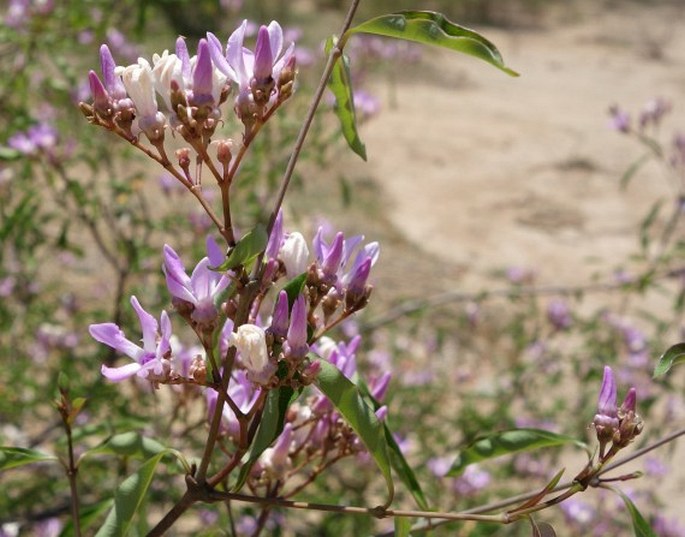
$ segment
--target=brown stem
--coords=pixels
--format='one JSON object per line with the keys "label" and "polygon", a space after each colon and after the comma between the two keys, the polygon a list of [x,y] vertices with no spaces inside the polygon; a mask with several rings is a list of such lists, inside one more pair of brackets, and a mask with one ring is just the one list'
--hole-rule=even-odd
{"label": "brown stem", "polygon": [[73,447],[72,431],[70,425],[65,420],[65,425],[68,444],[68,456],[69,460],[67,470],[67,476],[70,484],[71,502],[71,512],[74,528],[74,535],[77,537],[81,537],[80,516],[79,518],[80,507],[80,503],[77,485],[77,481],[78,467],[75,462]]}
{"label": "brown stem", "polygon": [[[319,106],[327,85],[330,76],[336,63],[342,54],[341,43],[337,43],[332,49],[311,103],[299,132],[292,152],[282,179],[281,186],[268,224],[267,233],[270,234],[288,188],[306,138],[312,124],[316,112]],[[340,37],[344,35],[350,27],[359,4],[361,0],[353,0],[339,33]]]}

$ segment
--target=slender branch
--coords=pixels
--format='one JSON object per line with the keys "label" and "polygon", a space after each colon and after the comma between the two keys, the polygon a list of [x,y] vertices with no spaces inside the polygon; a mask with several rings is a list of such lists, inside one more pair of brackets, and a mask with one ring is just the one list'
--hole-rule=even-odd
{"label": "slender branch", "polygon": [[65,420],[65,424],[68,446],[68,460],[67,475],[70,486],[71,500],[71,514],[74,527],[74,535],[77,537],[81,537],[80,516],[79,518],[80,505],[77,483],[78,466],[75,462],[71,426]]}
{"label": "slender branch", "polygon": [[[292,152],[282,179],[281,186],[268,224],[267,233],[270,234],[288,188],[306,138],[312,124],[316,112],[320,104],[330,76],[336,63],[342,54],[341,44],[339,42],[330,52],[327,63],[322,74],[319,84],[316,89],[314,97],[311,103],[299,132]],[[343,36],[350,27],[359,4],[361,0],[353,0],[342,26],[339,35]]]}
{"label": "slender branch", "polygon": [[[626,289],[639,284],[640,278],[639,276],[628,282],[603,282],[572,286],[531,286],[509,287],[485,291],[476,292],[448,291],[421,299],[410,299],[394,307],[384,315],[361,325],[360,331],[370,331],[393,322],[402,317],[431,307],[435,307],[457,302],[478,301],[496,297],[505,298],[528,296],[563,295],[575,295],[580,293],[597,292],[611,292]],[[685,267],[678,267],[653,276],[655,278],[671,278],[685,271]]]}

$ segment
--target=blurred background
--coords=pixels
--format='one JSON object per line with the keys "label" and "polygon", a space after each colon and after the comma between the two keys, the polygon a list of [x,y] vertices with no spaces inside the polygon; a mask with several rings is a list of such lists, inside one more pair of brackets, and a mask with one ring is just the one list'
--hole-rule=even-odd
{"label": "blurred background", "polygon": [[[603,364],[611,364],[619,374],[619,397],[634,384],[645,426],[639,445],[683,424],[683,370],[657,382],[650,378],[659,353],[683,338],[684,283],[682,207],[685,199],[685,6],[681,1],[363,0],[356,20],[400,9],[433,9],[483,34],[497,45],[507,65],[522,75],[513,79],[470,57],[396,41],[357,36],[348,44],[358,117],[369,157],[366,164],[345,147],[328,98],[317,117],[286,205],[287,228],[299,227],[310,240],[319,224],[382,242],[381,259],[375,270],[373,303],[340,336],[364,335],[359,368],[393,371],[389,419],[433,506],[441,510],[459,510],[543,485],[564,465],[569,477],[583,466],[582,453],[549,450],[481,465],[458,479],[443,476],[458,448],[484,432],[524,425],[545,428],[589,441]],[[186,259],[201,258],[211,223],[171,177],[109,133],[89,126],[77,106],[90,98],[87,70],[99,70],[98,46],[106,42],[121,66],[173,47],[177,34],[187,37],[190,51],[208,30],[225,40],[245,17],[259,25],[277,19],[297,46],[298,91],[255,146],[240,175],[238,226],[245,230],[266,216],[312,91],[323,66],[322,40],[339,29],[348,3],[336,0],[110,1],[18,0],[0,3],[0,122],[0,443],[64,454],[65,442],[53,404],[58,372],[67,373],[74,395],[88,398],[74,439],[83,451],[117,432],[136,430],[193,454],[205,431],[204,400],[195,393],[152,392],[139,384],[113,386],[102,381],[99,364],[117,362],[88,338],[89,323],[112,321],[133,332],[139,329],[127,301],[135,293],[151,312],[170,308],[160,268],[162,244],[169,243]],[[68,493],[62,468],[33,466],[0,474],[0,535],[68,535]],[[633,465],[647,476],[625,486],[660,536],[685,536],[682,504],[685,476],[676,463],[685,453],[677,444]],[[542,515],[569,535],[628,535],[628,515],[614,497],[594,490]],[[363,505],[383,490],[371,463],[355,459],[334,469],[302,498]],[[331,515],[294,516],[275,512],[270,530],[275,535],[359,535],[388,530],[388,522]],[[127,458],[91,460],[81,473],[84,505],[93,507],[95,521],[103,487],[110,492],[136,466]],[[148,510],[152,521],[170,505],[169,490],[181,489],[179,476],[168,470],[153,484]],[[528,535],[528,526],[448,525],[435,535]],[[197,508],[174,535],[198,535],[208,522],[223,523],[221,509]],[[240,136],[240,126],[228,123],[225,136]],[[413,507],[410,495],[401,492],[398,505]],[[250,507],[241,512],[249,536]]]}

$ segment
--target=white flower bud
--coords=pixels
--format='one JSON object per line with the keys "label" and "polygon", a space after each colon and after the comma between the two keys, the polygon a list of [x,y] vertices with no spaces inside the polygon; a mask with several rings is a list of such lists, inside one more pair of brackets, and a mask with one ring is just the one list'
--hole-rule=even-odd
{"label": "white flower bud", "polygon": [[285,265],[287,275],[290,279],[306,271],[309,257],[309,251],[304,237],[299,232],[293,232],[288,235],[283,244],[278,255]]}
{"label": "white flower bud", "polygon": [[258,374],[263,371],[268,364],[268,352],[265,339],[265,333],[263,329],[253,324],[245,324],[238,327],[237,332],[232,332],[230,336],[230,345],[235,346],[240,353],[244,365],[253,373]]}

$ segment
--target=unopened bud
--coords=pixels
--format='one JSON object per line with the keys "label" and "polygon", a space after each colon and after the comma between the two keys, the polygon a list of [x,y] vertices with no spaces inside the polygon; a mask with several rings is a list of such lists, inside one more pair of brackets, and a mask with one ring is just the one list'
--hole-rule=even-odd
{"label": "unopened bud", "polygon": [[178,160],[179,167],[185,172],[186,177],[189,177],[189,168],[191,163],[190,154],[190,148],[182,148],[175,151],[175,153]]}
{"label": "unopened bud", "polygon": [[198,383],[202,385],[206,384],[207,378],[207,370],[205,361],[200,355],[196,355],[193,359],[190,366],[189,371],[190,377]]}
{"label": "unopened bud", "polygon": [[232,151],[231,153],[232,141],[230,140],[219,140],[217,148],[217,158],[219,162],[223,165],[227,167],[230,163],[232,158]]}
{"label": "unopened bud", "polygon": [[277,84],[277,88],[279,95],[283,100],[291,96],[295,78],[297,73],[296,66],[296,59],[293,54],[281,71],[278,78]]}

